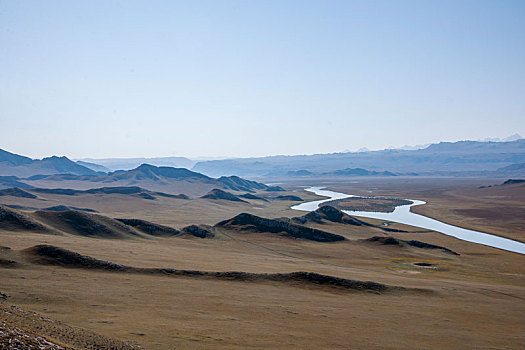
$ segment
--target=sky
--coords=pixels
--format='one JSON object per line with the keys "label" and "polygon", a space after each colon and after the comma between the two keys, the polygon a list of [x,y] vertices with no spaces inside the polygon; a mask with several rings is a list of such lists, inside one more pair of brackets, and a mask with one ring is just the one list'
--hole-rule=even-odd
{"label": "sky", "polygon": [[240,157],[285,154],[329,153],[364,148],[377,149],[437,142],[525,135],[525,1],[485,0],[424,1],[304,1],[96,1],[0,1],[0,148],[35,158],[60,154],[75,158],[190,156],[195,157]]}

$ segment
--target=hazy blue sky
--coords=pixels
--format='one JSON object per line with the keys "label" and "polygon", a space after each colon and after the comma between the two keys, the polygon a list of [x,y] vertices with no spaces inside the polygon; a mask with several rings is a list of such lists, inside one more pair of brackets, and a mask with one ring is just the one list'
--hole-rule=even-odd
{"label": "hazy blue sky", "polygon": [[275,154],[307,154],[426,143],[438,141],[503,137],[518,132],[525,136],[525,1],[235,1],[0,1],[0,148],[35,157],[57,154],[73,157],[190,156],[253,156]]}

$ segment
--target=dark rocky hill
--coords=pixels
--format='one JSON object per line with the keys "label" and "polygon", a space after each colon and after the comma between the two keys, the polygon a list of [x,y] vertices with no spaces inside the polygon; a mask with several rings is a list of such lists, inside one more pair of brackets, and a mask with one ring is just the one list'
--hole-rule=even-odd
{"label": "dark rocky hill", "polygon": [[167,237],[178,235],[180,232],[176,229],[166,226],[153,223],[148,221],[137,219],[115,219],[127,225],[131,226],[141,231],[146,234],[154,236],[158,236]]}
{"label": "dark rocky hill", "polygon": [[0,229],[12,231],[16,231],[21,230],[26,231],[47,232],[48,228],[32,218],[31,216],[13,209],[0,205]]}
{"label": "dark rocky hill", "polygon": [[303,199],[301,197],[293,195],[283,195],[275,197],[276,200],[293,201],[303,201]]}
{"label": "dark rocky hill", "polygon": [[93,209],[87,208],[72,207],[63,205],[56,205],[58,206],[54,206],[41,209],[41,210],[46,211],[83,211],[91,213],[97,213],[97,211]]}
{"label": "dark rocky hill", "polygon": [[0,205],[0,230],[4,230],[8,231],[44,233],[48,234],[81,236],[93,238],[116,239],[128,239],[162,237],[171,237],[179,234],[179,230],[166,226],[157,224],[139,219],[115,219],[105,216],[97,214],[93,214],[90,209],[74,209],[64,206],[58,206],[32,212],[24,212]]}
{"label": "dark rocky hill", "polygon": [[30,198],[34,199],[38,197],[37,196],[33,194],[18,188],[10,188],[6,189],[0,190],[0,196],[10,196],[22,198]]}
{"label": "dark rocky hill", "polygon": [[129,187],[105,187],[86,190],[65,189],[57,188],[53,189],[43,188],[36,188],[28,190],[35,193],[74,196],[86,194],[116,194],[127,195],[150,200],[154,200],[158,197],[163,197],[185,199],[189,198],[184,194],[174,195],[160,192],[150,191],[140,187],[134,186]]}
{"label": "dark rocky hill", "polygon": [[[103,270],[115,273],[138,273],[150,275],[169,276],[183,276],[190,278],[218,279],[228,281],[248,281],[252,282],[263,281],[269,281],[283,283],[290,283],[297,286],[306,285],[310,288],[326,288],[342,290],[348,290],[381,293],[393,291],[398,294],[410,290],[402,287],[392,286],[370,281],[353,280],[311,272],[300,271],[285,273],[254,273],[238,271],[226,271],[222,272],[191,270],[184,270],[169,268],[143,268],[124,265],[94,258],[90,256],[84,255],[56,246],[42,244],[25,249],[22,252],[29,261],[36,264],[60,266],[70,268]],[[423,290],[412,289],[419,292]],[[114,348],[123,348],[119,346]]]}
{"label": "dark rocky hill", "polygon": [[264,198],[254,195],[250,193],[247,193],[237,196],[245,199],[260,200],[267,202],[268,200]]}
{"label": "dark rocky hill", "polygon": [[444,247],[423,242],[415,240],[403,240],[392,237],[380,236],[375,236],[363,241],[367,242],[374,243],[385,245],[400,246],[398,247],[409,246],[425,249],[430,249],[441,250],[447,253],[455,255],[461,255],[456,252]]}
{"label": "dark rocky hill", "polygon": [[185,227],[180,230],[181,234],[185,235],[189,235],[200,238],[211,238],[215,237],[215,228],[211,226],[207,225],[190,225]]}
{"label": "dark rocky hill", "polygon": [[40,210],[32,214],[33,218],[46,225],[53,228],[58,231],[64,232],[73,235],[97,238],[108,238],[119,239],[137,237],[141,237],[133,228],[118,221],[105,216],[72,210],[64,211],[44,211]]}
{"label": "dark rocky hill", "polygon": [[210,192],[200,198],[218,200],[223,200],[248,203],[237,196],[225,191],[218,189],[214,189],[210,191]]}
{"label": "dark rocky hill", "polygon": [[374,226],[363,221],[349,215],[334,207],[328,205],[320,206],[317,210],[308,213],[300,217],[291,218],[294,221],[303,224],[311,222],[321,224],[326,222],[326,221],[338,223],[347,224],[358,226]]}
{"label": "dark rocky hill", "polygon": [[508,179],[510,180],[506,180],[502,185],[506,185],[519,184],[525,184],[525,179]]}
{"label": "dark rocky hill", "polygon": [[253,192],[256,190],[264,190],[269,187],[259,182],[243,179],[237,176],[232,176],[226,177],[224,176],[217,179],[219,183],[220,182],[224,184],[226,188],[228,188],[232,190],[239,191]]}
{"label": "dark rocky hill", "polygon": [[4,188],[32,188],[33,186],[20,181],[19,182],[20,179],[18,177],[14,176],[0,176],[0,189]]}
{"label": "dark rocky hill", "polygon": [[321,242],[334,242],[344,240],[344,237],[339,235],[330,233],[300,225],[292,223],[288,220],[262,218],[248,213],[242,213],[232,218],[218,223],[214,226],[242,232],[249,232],[266,233],[279,234],[293,238],[306,239]]}

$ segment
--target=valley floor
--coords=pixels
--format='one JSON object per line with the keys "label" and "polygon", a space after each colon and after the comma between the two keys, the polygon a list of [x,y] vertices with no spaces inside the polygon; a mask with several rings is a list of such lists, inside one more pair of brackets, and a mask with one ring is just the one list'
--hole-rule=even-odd
{"label": "valley floor", "polygon": [[[0,230],[0,246],[12,248],[0,250],[0,259],[17,263],[0,265],[0,291],[9,297],[0,300],[0,321],[73,348],[89,348],[89,341],[98,348],[197,349],[295,348],[302,349],[452,349],[479,348],[516,349],[525,347],[525,256],[462,241],[437,233],[397,224],[388,226],[408,232],[386,232],[379,227],[359,226],[337,223],[309,224],[310,227],[342,235],[346,241],[324,243],[265,233],[253,233],[220,229],[214,239],[187,237],[118,240]],[[372,281],[401,288],[383,292],[351,290],[327,285],[294,281],[289,283],[267,280],[230,280],[79,268],[35,263],[25,249],[40,244],[48,244],[114,263],[136,267],[163,268],[208,271],[241,271],[253,273],[281,273],[305,271],[361,281]],[[129,216],[179,227],[190,222],[213,224],[243,211],[252,211],[263,217],[298,216],[304,214],[287,209],[290,203],[282,202],[257,206],[210,206],[199,200],[195,205],[206,207],[206,212],[177,210],[176,205],[156,212],[152,206],[141,214],[140,202],[133,204]],[[433,216],[454,208],[469,208],[467,198],[453,208],[441,189],[434,187],[436,193],[420,191],[417,198],[429,201]],[[454,255],[441,250],[382,244],[364,241],[373,236],[413,239],[445,247],[461,255]],[[353,183],[331,183],[328,188],[350,193],[371,191],[367,187]],[[520,237],[511,219],[508,228],[502,221],[475,228],[491,230],[503,227],[507,236]],[[398,195],[411,186],[397,188],[377,183],[372,191],[386,195]],[[101,203],[96,209],[105,215],[116,216],[112,209],[101,210],[106,204]],[[417,187],[413,188],[400,198],[417,195]],[[299,191],[292,193],[312,199],[312,195]],[[368,219],[366,222],[381,225],[380,221]],[[40,323],[45,320],[54,322],[55,326]],[[74,203],[81,208],[87,203]]]}

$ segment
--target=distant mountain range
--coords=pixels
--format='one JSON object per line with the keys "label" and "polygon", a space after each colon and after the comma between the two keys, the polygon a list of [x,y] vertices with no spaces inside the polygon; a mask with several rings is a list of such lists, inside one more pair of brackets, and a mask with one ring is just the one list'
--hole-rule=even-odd
{"label": "distant mountain range", "polygon": [[[457,142],[444,142],[437,144],[433,144],[423,149],[411,150],[390,150],[290,156],[273,156],[269,157],[229,159],[199,162],[191,169],[210,176],[233,175],[252,177],[313,176],[322,174],[340,176],[347,172],[349,176],[383,175],[388,176],[399,174],[404,175],[445,175],[492,176],[497,175],[498,169],[508,172],[518,166],[513,164],[525,163],[525,138],[513,141],[500,142],[463,141]],[[355,173],[356,169],[360,169],[370,174]]]}
{"label": "distant mountain range", "polygon": [[101,172],[108,173],[112,171],[108,168],[102,165],[97,164],[83,161],[76,161],[76,163],[80,165],[90,169],[96,172]]}
{"label": "distant mountain range", "polygon": [[[467,176],[525,176],[525,138],[511,141],[474,141],[444,142],[430,145],[423,149],[392,149],[377,151],[367,151],[324,154],[214,160],[198,162],[188,171],[193,161],[185,157],[143,158],[86,159],[75,162],[65,157],[54,156],[38,160],[0,150],[0,182],[3,187],[26,187],[36,183],[38,187],[55,186],[60,182],[85,189],[91,188],[98,183],[110,183],[115,186],[142,186],[144,182],[154,187],[149,189],[163,191],[162,186],[171,185],[174,191],[184,189],[174,183],[181,184],[186,181],[189,188],[204,184],[220,188],[239,190],[253,189],[253,183],[236,176],[259,178],[270,177],[367,176],[425,176],[432,175]],[[169,166],[158,166],[165,163],[182,165],[177,167]],[[150,161],[157,164],[136,164],[145,160]],[[514,139],[521,136],[516,134],[506,139]],[[112,170],[130,167],[123,170]]]}
{"label": "distant mountain range", "polygon": [[149,164],[157,166],[184,168],[190,169],[196,162],[192,160],[184,157],[159,157],[155,158],[111,158],[99,159],[87,158],[79,160],[76,162],[95,171],[99,171],[108,172],[120,170],[131,170],[143,164]]}
{"label": "distant mountain range", "polygon": [[[347,168],[330,172],[313,173],[307,170],[288,171],[286,175],[292,177],[301,177],[338,176],[396,176],[402,174],[397,174],[387,171],[377,172],[379,171],[372,171],[361,168]],[[402,175],[408,175],[407,173]]]}
{"label": "distant mountain range", "polygon": [[525,173],[525,163],[518,163],[516,164],[512,164],[508,166],[504,167],[498,169],[498,171],[504,172],[511,171],[524,171]]}
{"label": "distant mountain range", "polygon": [[40,160],[34,160],[8,152],[0,150],[0,180],[0,189],[11,188],[37,188],[89,190],[94,188],[109,187],[122,187],[139,186],[152,191],[158,191],[173,194],[202,195],[215,188],[249,192],[254,192],[258,190],[276,190],[272,187],[258,182],[248,180],[235,176],[213,178],[184,168],[162,167],[146,164],[142,164],[134,169],[125,171],[121,170],[109,173],[97,172],[82,165],[72,161],[65,157],[51,157]]}
{"label": "distant mountain range", "polygon": [[519,140],[524,138],[520,135],[516,133],[505,138],[487,138],[482,140],[478,140],[478,141],[487,142],[509,142]]}
{"label": "distant mountain range", "polygon": [[38,174],[41,175],[46,175],[64,173],[80,175],[96,175],[97,172],[82,165],[72,161],[66,157],[60,157],[54,156],[38,160],[34,160],[30,158],[5,151],[0,149],[0,176],[9,176],[26,177]]}

